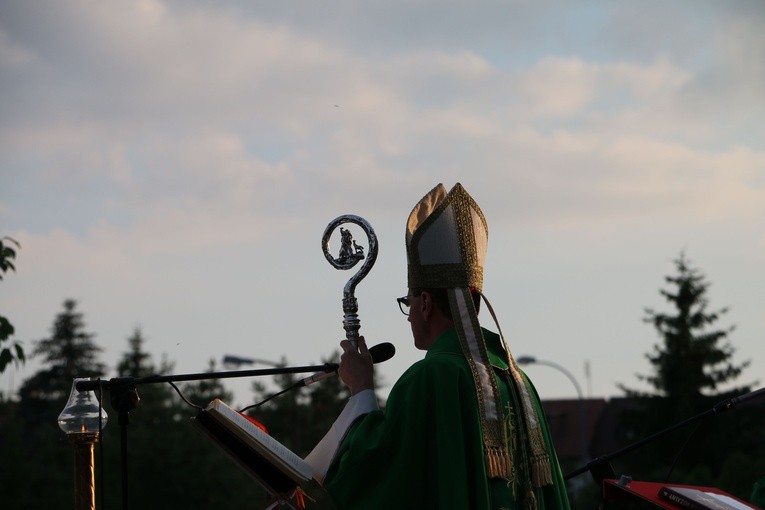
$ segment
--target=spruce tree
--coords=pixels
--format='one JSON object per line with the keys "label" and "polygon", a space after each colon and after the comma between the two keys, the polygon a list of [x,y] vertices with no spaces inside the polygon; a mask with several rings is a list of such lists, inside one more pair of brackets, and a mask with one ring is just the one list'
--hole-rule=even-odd
{"label": "spruce tree", "polygon": [[[691,265],[683,253],[674,262],[676,274],[664,277],[669,287],[659,291],[674,309],[666,314],[646,307],[644,321],[652,325],[661,339],[646,356],[653,368],[650,374],[636,376],[650,386],[650,391],[639,391],[620,385],[621,389],[638,404],[638,409],[623,413],[621,426],[635,441],[707,412],[719,403],[749,391],[749,386],[735,387],[731,386],[751,362],[733,362],[735,349],[728,339],[735,327],[722,327],[717,323],[727,312],[728,308],[710,309],[707,295],[709,284],[702,273]],[[649,480],[664,480],[671,475],[671,482],[715,486],[742,497],[746,496],[754,480],[752,470],[758,468],[756,453],[749,465],[731,463],[737,452],[754,454],[763,447],[758,435],[763,420],[749,408],[743,408],[698,421],[693,425],[680,428],[646,445],[625,459],[618,459],[615,464],[622,464],[621,471]],[[724,480],[719,473],[727,473]]]}
{"label": "spruce tree", "polygon": [[103,376],[107,368],[99,359],[99,354],[102,350],[93,340],[93,334],[86,332],[83,316],[77,309],[77,301],[68,298],[63,304],[64,310],[55,318],[50,337],[37,341],[32,352],[32,356],[41,357],[46,367],[40,370],[24,383],[20,391],[21,399],[28,398],[57,402],[65,401],[69,394],[74,378]]}
{"label": "spruce tree", "polygon": [[156,374],[156,369],[151,359],[151,354],[144,350],[145,340],[140,327],[136,327],[132,335],[128,339],[129,350],[123,354],[117,365],[117,372],[119,376],[145,377]]}
{"label": "spruce tree", "polygon": [[76,308],[76,301],[69,299],[64,302],[64,310],[55,317],[50,337],[37,341],[31,354],[42,358],[43,368],[25,381],[20,389],[19,414],[21,437],[17,440],[23,445],[24,461],[13,465],[19,472],[18,490],[20,495],[17,508],[50,508],[60,505],[63,495],[70,497],[73,493],[72,449],[58,425],[57,418],[67,402],[74,378],[102,376],[106,366],[97,359],[101,349],[94,341],[91,333],[86,332],[83,316]]}
{"label": "spruce tree", "polygon": [[[644,321],[653,325],[662,340],[653,346],[653,352],[646,355],[653,368],[653,373],[649,375],[638,375],[639,379],[648,383],[654,391],[646,395],[661,396],[678,401],[696,401],[703,396],[715,396],[721,394],[720,386],[734,381],[751,362],[745,361],[737,365],[731,361],[735,350],[727,336],[735,330],[734,326],[720,329],[716,325],[718,321],[729,309],[725,308],[709,311],[707,295],[709,284],[698,270],[691,266],[683,252],[674,262],[677,274],[664,277],[666,281],[672,288],[668,290],[661,289],[660,293],[674,308],[674,313],[661,313],[646,307]],[[623,388],[629,395],[636,396],[642,392]],[[740,392],[747,388],[736,388],[728,391]]]}

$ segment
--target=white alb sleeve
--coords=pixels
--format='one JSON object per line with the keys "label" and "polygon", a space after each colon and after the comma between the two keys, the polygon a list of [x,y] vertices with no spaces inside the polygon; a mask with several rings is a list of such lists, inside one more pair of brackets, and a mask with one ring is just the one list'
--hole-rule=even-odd
{"label": "white alb sleeve", "polygon": [[350,398],[343,410],[326,434],[306,457],[305,461],[312,466],[314,479],[323,484],[328,470],[342,441],[351,425],[360,417],[379,408],[376,397],[373,390],[369,389],[360,392]]}

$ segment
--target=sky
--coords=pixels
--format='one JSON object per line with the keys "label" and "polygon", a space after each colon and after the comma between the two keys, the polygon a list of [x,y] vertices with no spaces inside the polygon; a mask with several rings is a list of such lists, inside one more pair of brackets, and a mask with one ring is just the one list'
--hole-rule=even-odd
{"label": "sky", "polygon": [[[0,312],[11,320],[27,352],[48,335],[65,299],[75,299],[111,373],[138,327],[156,364],[165,356],[178,374],[199,372],[228,354],[303,365],[319,363],[336,351],[343,336],[341,294],[352,272],[333,269],[321,253],[321,238],[328,224],[342,214],[356,214],[371,223],[380,244],[376,264],[356,289],[362,333],[370,344],[394,342],[397,356],[378,367],[384,397],[407,366],[422,358],[394,298],[406,295],[405,221],[414,204],[440,181],[448,188],[460,181],[483,210],[490,228],[484,287],[514,356],[530,355],[561,367],[540,364],[525,366],[543,398],[597,397],[622,396],[618,384],[644,389],[636,374],[651,373],[646,356],[660,339],[645,318],[645,309],[673,311],[659,293],[681,252],[707,277],[710,310],[729,308],[716,325],[730,328],[735,363],[752,361],[737,382],[759,386],[765,366],[765,129],[765,4],[759,1],[499,1],[391,0],[384,2],[328,1],[0,1],[0,233],[21,243],[15,271],[0,282]],[[8,394],[41,368],[38,359],[0,375],[0,390]],[[226,381],[240,404],[251,403],[248,379]]]}

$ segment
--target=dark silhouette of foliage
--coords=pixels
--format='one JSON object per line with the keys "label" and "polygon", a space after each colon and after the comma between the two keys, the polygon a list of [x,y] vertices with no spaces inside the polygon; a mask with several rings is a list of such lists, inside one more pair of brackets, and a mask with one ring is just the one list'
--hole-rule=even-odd
{"label": "dark silhouette of foliage", "polygon": [[[25,355],[24,350],[20,342],[9,340],[15,334],[15,329],[11,322],[5,317],[0,314],[0,373],[3,373],[8,365],[13,362],[17,365],[25,362]],[[9,271],[15,271],[14,261],[16,257],[16,249],[20,248],[19,243],[7,236],[0,239],[0,280],[2,280],[5,273]],[[8,345],[4,345],[7,341]]]}
{"label": "dark silhouette of foliage", "polygon": [[[156,368],[151,360],[151,354],[143,350],[145,342],[141,329],[137,326],[132,336],[128,338],[129,350],[123,354],[116,367],[118,376],[146,377],[158,373]],[[166,365],[161,368],[159,373],[167,371],[172,370],[172,365]]]}
{"label": "dark silhouette of foliage", "polygon": [[[702,274],[682,254],[674,262],[677,274],[665,277],[669,290],[661,289],[660,293],[674,308],[673,313],[663,313],[647,308],[645,322],[652,324],[662,339],[647,356],[653,370],[651,374],[637,376],[651,387],[652,391],[639,391],[620,385],[627,395],[636,401],[637,409],[625,412],[622,418],[630,436],[637,440],[709,411],[718,404],[751,391],[749,386],[720,389],[733,384],[750,362],[736,364],[732,360],[735,349],[727,338],[735,327],[719,328],[716,323],[727,312],[727,308],[709,311],[707,295],[709,285]],[[756,467],[749,463],[731,462],[743,454],[763,458],[763,420],[749,405],[722,415],[694,422],[644,446],[626,459],[620,459],[616,462],[642,479],[663,481],[671,475],[671,482],[697,485],[716,486],[744,498],[760,472],[747,471]]]}
{"label": "dark silhouette of foliage", "polygon": [[[127,455],[122,457],[122,428],[118,412],[111,404],[113,390],[105,390],[102,399],[109,417],[101,439],[95,446],[97,507],[122,508],[122,461],[126,463],[128,507],[145,509],[180,508],[214,508],[219,509],[264,508],[269,499],[264,489],[199,430],[193,420],[199,409],[217,397],[230,404],[233,397],[220,380],[209,379],[175,384],[191,406],[167,383],[136,385],[135,390],[140,398],[137,406],[128,413],[125,428]],[[55,319],[50,337],[37,343],[35,351],[44,361],[44,368],[22,383],[18,402],[0,400],[0,450],[4,457],[0,465],[0,485],[4,508],[54,508],[74,498],[74,450],[57,425],[56,418],[64,406],[75,377],[102,376],[106,371],[97,356],[101,350],[85,327],[83,317],[73,300],[66,300],[63,311]],[[258,409],[257,415],[268,427],[274,437],[303,455],[321,438],[344,405],[349,394],[338,377],[334,377],[277,398]],[[156,374],[173,374],[174,364],[164,358],[157,364],[146,350],[146,337],[137,327],[127,339],[127,347],[116,365],[116,376],[140,378]],[[282,389],[297,380],[297,376],[275,377],[275,384]],[[261,383],[262,390],[255,394],[256,402],[269,394]],[[206,369],[212,373],[217,367],[211,360]]]}
{"label": "dark silhouette of foliage", "polygon": [[[217,397],[225,402],[230,402],[233,398],[233,394],[225,388],[220,379],[214,379],[203,379],[182,384],[182,391],[188,400],[197,405],[204,407]],[[211,373],[215,372],[219,369],[214,359],[209,359],[206,372]]]}
{"label": "dark silhouette of foliage", "polygon": [[37,341],[32,352],[32,356],[41,357],[46,367],[40,370],[24,383],[20,391],[21,397],[58,403],[67,398],[74,378],[104,376],[107,367],[97,359],[102,349],[93,342],[93,335],[86,332],[82,314],[76,310],[77,304],[75,300],[69,299],[64,301],[64,310],[55,318],[50,337]]}
{"label": "dark silhouette of foliage", "polygon": [[[678,275],[665,277],[667,283],[673,286],[672,290],[660,290],[661,295],[675,307],[675,314],[660,313],[650,308],[646,309],[644,321],[653,325],[662,339],[647,356],[655,372],[650,375],[637,376],[653,387],[657,396],[664,396],[674,399],[696,399],[704,395],[715,395],[720,385],[735,380],[751,362],[747,361],[737,365],[730,362],[735,350],[726,337],[735,330],[734,326],[724,329],[713,329],[718,320],[727,312],[727,308],[709,311],[706,295],[709,285],[699,271],[691,267],[684,255],[674,261]],[[640,395],[637,391],[627,390],[627,394]],[[745,388],[738,388],[738,393]]]}
{"label": "dark silhouette of foliage", "polygon": [[[98,354],[101,350],[94,342],[90,333],[86,333],[82,314],[77,311],[75,300],[65,300],[63,311],[55,318],[50,337],[36,342],[32,355],[42,357],[43,367],[23,383],[19,391],[20,401],[16,404],[11,402],[5,410],[9,419],[0,436],[7,437],[9,443],[13,444],[19,457],[10,462],[13,471],[7,475],[15,482],[4,488],[15,492],[19,499],[17,508],[50,508],[59,505],[67,493],[71,499],[73,487],[73,450],[58,425],[57,418],[65,405],[72,387],[74,377],[102,376],[105,372],[105,367],[98,359]],[[0,476],[5,484],[6,477]]]}
{"label": "dark silhouette of foliage", "polygon": [[[265,493],[246,474],[195,428],[192,419],[199,410],[187,404],[169,383],[137,385],[136,390],[140,397],[139,405],[130,413],[128,432],[128,469],[130,506],[137,508],[233,508],[251,506],[253,502],[265,502]],[[150,355],[143,350],[144,338],[139,329],[128,340],[130,348],[118,364],[121,376],[143,377],[156,374],[172,374],[172,365],[164,360],[156,371]],[[185,399],[201,408],[215,398],[229,400],[233,397],[218,380],[211,379],[175,384]],[[112,435],[104,440],[110,443],[110,465],[115,468],[120,465],[117,453],[118,438],[113,428]],[[115,484],[116,470],[112,475],[112,483],[109,490],[113,500],[121,493],[121,488]],[[215,363],[211,359],[208,372],[215,371]]]}

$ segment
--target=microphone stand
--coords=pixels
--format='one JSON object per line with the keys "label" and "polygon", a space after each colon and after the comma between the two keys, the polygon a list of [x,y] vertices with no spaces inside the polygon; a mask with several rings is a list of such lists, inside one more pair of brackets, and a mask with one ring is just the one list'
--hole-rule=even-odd
{"label": "microphone stand", "polygon": [[110,391],[110,401],[112,406],[118,413],[118,421],[120,429],[121,471],[122,493],[122,510],[128,510],[127,455],[127,427],[129,423],[129,412],[136,408],[140,400],[136,389],[138,385],[168,382],[179,382],[212,379],[219,379],[313,372],[333,372],[337,370],[339,365],[335,363],[327,363],[320,365],[289,367],[281,367],[262,369],[168,375],[155,375],[138,378],[130,376],[102,380],[78,381],[75,388],[79,391],[93,391],[105,389]]}
{"label": "microphone stand", "polygon": [[715,416],[731,409],[740,403],[756,398],[765,394],[765,387],[759,389],[740,396],[727,399],[718,403],[711,408],[690,418],[657,432],[645,438],[612,453],[597,457],[585,465],[565,475],[563,480],[567,480],[585,472],[590,471],[599,485],[603,478],[614,478],[615,475],[609,461],[643,446],[678,429],[711,416]]}

